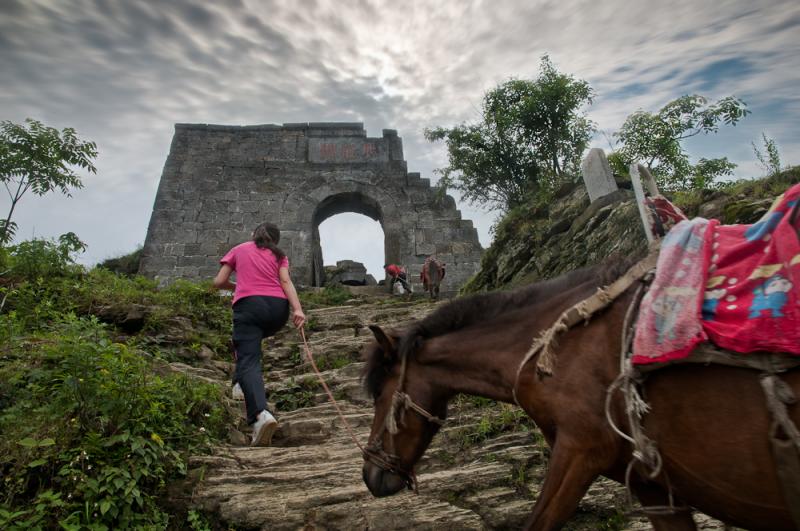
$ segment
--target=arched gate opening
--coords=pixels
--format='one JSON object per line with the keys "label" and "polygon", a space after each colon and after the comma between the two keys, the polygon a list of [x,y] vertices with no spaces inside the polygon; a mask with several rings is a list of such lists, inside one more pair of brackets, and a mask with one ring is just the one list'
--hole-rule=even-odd
{"label": "arched gate opening", "polygon": [[[348,192],[331,195],[320,202],[315,209],[312,221],[313,225],[312,246],[312,281],[314,286],[322,286],[325,280],[324,261],[320,231],[320,225],[327,220],[339,214],[350,213],[360,214],[372,219],[380,224],[381,229],[383,229],[383,215],[379,202],[359,192]],[[386,256],[386,237],[385,232],[382,243],[384,260]],[[351,234],[340,234],[333,237],[349,238]]]}

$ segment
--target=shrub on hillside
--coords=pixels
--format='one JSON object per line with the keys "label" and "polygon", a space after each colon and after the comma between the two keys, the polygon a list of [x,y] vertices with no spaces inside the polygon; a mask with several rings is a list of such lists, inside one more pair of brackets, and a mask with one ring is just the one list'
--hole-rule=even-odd
{"label": "shrub on hillside", "polygon": [[70,232],[60,236],[58,240],[50,239],[33,239],[8,247],[4,259],[6,263],[6,272],[13,277],[29,280],[73,274],[79,271],[80,267],[75,265],[75,255],[85,250],[86,246],[74,233]]}
{"label": "shrub on hillside", "polygon": [[[44,327],[34,336],[5,338],[4,357],[0,364],[0,474],[3,486],[0,502],[0,529],[64,528],[68,529],[165,528],[170,520],[160,503],[168,481],[186,474],[186,453],[207,447],[213,438],[222,437],[226,416],[218,388],[169,372],[155,371],[148,357],[128,344],[112,342],[105,327],[94,318],[78,318],[71,314]],[[14,329],[15,312],[0,315],[0,329]]]}
{"label": "shrub on hillside", "polygon": [[134,277],[138,272],[142,254],[142,247],[139,248],[128,254],[114,258],[107,259],[100,263],[97,267],[105,269],[126,277]]}
{"label": "shrub on hillside", "polygon": [[[4,311],[14,311],[19,324],[28,331],[36,331],[70,312],[80,316],[93,315],[107,322],[116,324],[109,314],[125,315],[129,309],[143,308],[142,336],[158,336],[180,325],[187,345],[197,343],[206,345],[216,352],[227,355],[231,321],[229,297],[223,297],[208,283],[179,281],[160,289],[155,281],[139,276],[128,278],[101,268],[95,268],[88,272],[70,276],[42,277],[0,288],[6,296]],[[0,328],[0,338],[4,334]]]}

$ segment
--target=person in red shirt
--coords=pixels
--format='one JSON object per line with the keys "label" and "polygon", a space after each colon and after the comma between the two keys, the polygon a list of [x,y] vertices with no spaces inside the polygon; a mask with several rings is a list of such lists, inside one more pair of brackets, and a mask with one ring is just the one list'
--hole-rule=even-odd
{"label": "person in red shirt", "polygon": [[[278,422],[266,408],[266,393],[263,380],[261,342],[266,337],[272,336],[288,322],[290,306],[292,311],[292,322],[298,329],[304,325],[305,317],[296,290],[289,275],[289,264],[285,254],[277,245],[280,239],[280,232],[276,226],[270,223],[263,223],[253,231],[253,240],[238,245],[229,251],[220,261],[221,267],[214,280],[214,286],[219,289],[233,290],[233,341],[236,353],[235,382],[239,384],[244,395],[247,412],[247,422],[253,427],[252,446],[268,446]],[[236,283],[230,282],[230,275],[236,271]]]}
{"label": "person in red shirt", "polygon": [[407,275],[405,270],[399,266],[394,264],[384,264],[385,271],[390,277],[389,291],[392,292],[393,287],[396,282],[400,282],[403,287],[408,294],[412,293],[412,290],[407,281]]}

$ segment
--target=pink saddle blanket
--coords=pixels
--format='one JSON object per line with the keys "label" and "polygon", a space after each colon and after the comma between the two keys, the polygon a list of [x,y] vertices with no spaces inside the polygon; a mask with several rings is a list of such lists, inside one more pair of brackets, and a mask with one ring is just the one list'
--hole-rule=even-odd
{"label": "pink saddle blanket", "polygon": [[655,280],[642,301],[634,339],[632,363],[636,365],[673,361],[685,357],[701,342],[710,341],[720,347],[741,353],[760,351],[786,352],[800,356],[800,215],[795,207],[800,199],[800,183],[777,198],[770,209],[758,222],[751,225],[722,225],[716,220],[697,219],[682,221],[673,227],[661,243]]}

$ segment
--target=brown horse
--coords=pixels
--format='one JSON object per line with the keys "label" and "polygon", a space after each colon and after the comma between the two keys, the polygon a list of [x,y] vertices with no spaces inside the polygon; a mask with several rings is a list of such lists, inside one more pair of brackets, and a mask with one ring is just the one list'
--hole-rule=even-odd
{"label": "brown horse", "polygon": [[[419,460],[446,417],[448,400],[462,392],[511,403],[516,371],[536,335],[551,324],[561,312],[617,278],[628,264],[587,268],[513,292],[486,294],[460,299],[442,307],[400,335],[372,326],[376,341],[366,351],[365,385],[375,402],[375,414],[363,469],[364,481],[374,496],[389,496],[414,483],[414,464]],[[630,481],[631,489],[644,506],[668,505],[668,481],[677,506],[692,506],[731,525],[758,530],[794,530],[770,452],[768,436],[771,423],[757,371],[715,365],[695,366],[678,365],[653,372],[646,380],[643,390],[651,408],[644,421],[644,432],[657,443],[663,462],[662,473],[653,480],[634,467]],[[537,375],[535,357],[522,372],[517,392],[519,403],[540,428],[552,450],[548,471],[526,528],[538,530],[558,529],[567,521],[592,482],[601,474],[622,483],[633,449],[609,427],[604,411],[607,387],[617,378],[624,316],[633,296],[633,286],[586,326],[577,326],[562,334],[555,349],[555,369],[552,376]],[[696,530],[688,508],[671,514],[650,515],[655,530]],[[617,426],[628,427],[622,398],[615,394],[609,411]],[[782,377],[796,393],[800,393],[800,371],[792,371]],[[800,406],[789,407],[793,422],[800,423]]]}
{"label": "brown horse", "polygon": [[444,277],[445,273],[445,266],[437,260],[431,256],[425,262],[421,274],[421,279],[423,283],[424,292],[425,291],[429,292],[431,300],[437,300],[439,295],[441,281]]}

